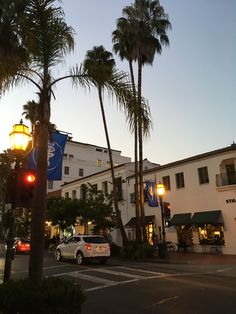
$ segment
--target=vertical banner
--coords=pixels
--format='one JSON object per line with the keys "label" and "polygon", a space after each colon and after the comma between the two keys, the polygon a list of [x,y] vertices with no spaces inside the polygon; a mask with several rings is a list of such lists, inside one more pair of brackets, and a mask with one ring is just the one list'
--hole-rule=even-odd
{"label": "vertical banner", "polygon": [[[61,180],[62,178],[62,165],[64,150],[67,139],[67,135],[57,132],[53,132],[52,137],[52,141],[48,141],[48,175],[47,179],[50,180]],[[39,148],[35,147],[30,154],[29,159],[29,165],[30,169],[35,169],[36,167],[36,162],[38,153],[38,149]]]}
{"label": "vertical banner", "polygon": [[158,202],[156,193],[155,188],[156,188],[156,184],[157,183],[148,181],[146,182],[147,196],[148,206],[151,207],[158,207]]}

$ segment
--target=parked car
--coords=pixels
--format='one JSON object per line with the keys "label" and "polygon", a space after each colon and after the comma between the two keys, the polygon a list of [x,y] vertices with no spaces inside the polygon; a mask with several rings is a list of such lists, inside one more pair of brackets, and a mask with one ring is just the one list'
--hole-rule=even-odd
{"label": "parked car", "polygon": [[16,238],[15,241],[14,245],[15,251],[16,254],[23,253],[29,253],[30,251],[30,240],[21,238]]}
{"label": "parked car", "polygon": [[55,253],[55,257],[57,261],[61,261],[63,259],[68,259],[75,260],[78,265],[81,265],[85,260],[92,259],[98,259],[102,265],[106,263],[110,256],[110,248],[109,244],[105,238],[106,237],[95,235],[76,235],[67,239],[57,246]]}

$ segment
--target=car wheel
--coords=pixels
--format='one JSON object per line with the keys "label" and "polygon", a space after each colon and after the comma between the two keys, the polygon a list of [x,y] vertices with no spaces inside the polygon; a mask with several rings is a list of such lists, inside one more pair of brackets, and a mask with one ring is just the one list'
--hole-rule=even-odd
{"label": "car wheel", "polygon": [[76,257],[76,264],[79,265],[83,264],[84,260],[84,258],[82,252],[77,252]]}
{"label": "car wheel", "polygon": [[58,250],[56,250],[55,255],[55,257],[57,261],[61,261],[62,259],[61,252],[58,248]]}

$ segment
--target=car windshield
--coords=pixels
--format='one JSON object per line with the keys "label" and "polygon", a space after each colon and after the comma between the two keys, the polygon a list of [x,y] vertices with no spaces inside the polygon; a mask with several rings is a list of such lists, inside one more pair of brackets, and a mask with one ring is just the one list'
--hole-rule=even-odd
{"label": "car windshield", "polygon": [[107,243],[106,239],[103,237],[98,236],[96,237],[83,237],[84,241],[87,243]]}

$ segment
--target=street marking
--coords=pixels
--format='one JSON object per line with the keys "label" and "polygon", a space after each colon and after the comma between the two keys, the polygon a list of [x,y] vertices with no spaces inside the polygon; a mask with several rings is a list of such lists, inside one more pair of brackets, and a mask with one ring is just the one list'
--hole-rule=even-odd
{"label": "street marking", "polygon": [[216,272],[224,272],[232,269],[232,267],[228,267],[230,268],[220,269],[216,270]]}
{"label": "street marking", "polygon": [[116,285],[117,282],[115,281],[109,280],[102,278],[88,275],[84,274],[83,274],[80,272],[73,272],[66,275],[70,276],[75,277],[77,278],[86,280],[92,282],[103,284],[107,286],[111,286]]}
{"label": "street marking", "polygon": [[151,274],[160,276],[164,276],[166,275],[165,273],[157,272],[146,270],[139,269],[135,268],[123,267],[116,266],[116,268],[120,268],[126,270],[131,270],[137,272],[135,271],[139,272]]}
{"label": "street marking", "polygon": [[166,298],[156,303],[156,305],[162,304],[173,300],[179,298],[179,296],[175,296],[167,298]]}
{"label": "street marking", "polygon": [[102,268],[104,269],[98,268],[100,269],[97,269],[94,271],[108,274],[116,275],[117,276],[121,276],[131,278],[141,279],[145,278],[145,276],[141,276],[134,274],[130,274],[122,272],[115,271],[107,269]]}

